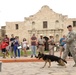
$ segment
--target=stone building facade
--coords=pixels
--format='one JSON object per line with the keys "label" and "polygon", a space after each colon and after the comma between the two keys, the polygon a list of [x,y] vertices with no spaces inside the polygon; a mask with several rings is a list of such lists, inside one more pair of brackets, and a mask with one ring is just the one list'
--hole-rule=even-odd
{"label": "stone building facade", "polygon": [[0,30],[0,40],[1,38],[1,28]]}
{"label": "stone building facade", "polygon": [[68,18],[68,16],[67,15],[63,15],[55,12],[47,6],[46,5],[44,6],[35,14],[28,17],[25,17],[23,22],[6,22],[6,34],[10,37],[11,34],[14,34],[15,36],[19,36],[20,40],[23,40],[21,39],[26,38],[30,43],[30,39],[33,33],[35,33],[38,38],[40,34],[44,34],[43,35],[48,37],[50,34],[54,35],[55,39],[55,41],[57,41],[61,38],[63,34],[67,34],[68,30],[67,32],[67,25],[72,24],[70,25],[74,25],[73,26],[76,31],[76,18]]}
{"label": "stone building facade", "polygon": [[6,32],[6,26],[1,26],[0,33],[0,39],[1,39],[5,36]]}

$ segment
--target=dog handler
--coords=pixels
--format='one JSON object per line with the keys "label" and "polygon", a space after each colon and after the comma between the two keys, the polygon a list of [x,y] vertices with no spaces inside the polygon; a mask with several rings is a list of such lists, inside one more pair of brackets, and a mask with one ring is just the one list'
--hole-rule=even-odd
{"label": "dog handler", "polygon": [[74,32],[71,25],[68,25],[67,28],[69,32],[67,35],[65,40],[66,44],[66,48],[63,54],[63,59],[67,59],[66,58],[69,52],[72,54],[73,59],[75,63],[73,67],[76,67],[76,32]]}

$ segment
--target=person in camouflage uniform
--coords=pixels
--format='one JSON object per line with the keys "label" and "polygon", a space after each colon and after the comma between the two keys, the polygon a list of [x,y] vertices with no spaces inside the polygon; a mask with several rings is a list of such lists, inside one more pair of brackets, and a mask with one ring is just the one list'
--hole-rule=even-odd
{"label": "person in camouflage uniform", "polygon": [[67,59],[66,58],[69,52],[72,54],[73,59],[75,63],[73,67],[76,67],[76,32],[74,32],[71,25],[68,25],[67,28],[69,32],[67,35],[65,40],[64,40],[66,43],[66,48],[63,54],[63,59]]}

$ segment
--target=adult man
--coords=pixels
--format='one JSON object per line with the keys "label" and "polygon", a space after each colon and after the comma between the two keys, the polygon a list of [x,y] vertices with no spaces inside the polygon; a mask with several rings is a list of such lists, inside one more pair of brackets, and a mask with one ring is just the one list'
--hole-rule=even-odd
{"label": "adult man", "polygon": [[37,46],[36,48],[37,44],[37,39],[34,33],[33,36],[31,38],[31,51],[32,49],[31,54],[31,59],[33,56],[33,54],[36,58],[36,52]]}
{"label": "adult man", "polygon": [[66,43],[66,48],[63,54],[63,59],[67,59],[66,58],[69,52],[72,54],[73,59],[75,63],[73,67],[76,67],[76,32],[74,32],[71,25],[68,25],[67,28],[69,32],[66,37],[66,41],[65,39]]}
{"label": "adult man", "polygon": [[9,45],[9,39],[7,35],[5,35],[4,39],[7,44]]}
{"label": "adult man", "polygon": [[11,59],[13,56],[14,46],[14,42],[15,38],[13,34],[11,34],[10,42],[11,44]]}
{"label": "adult man", "polygon": [[52,34],[51,35],[50,33],[48,42],[49,44],[49,53],[50,55],[54,55],[54,44],[55,46],[54,38]]}
{"label": "adult man", "polygon": [[45,39],[43,38],[43,34],[40,34],[40,38],[38,40],[38,45],[39,51],[40,53],[44,53],[44,49]]}
{"label": "adult man", "polygon": [[63,36],[60,40],[60,58],[64,49],[64,45],[67,43],[64,41],[66,37],[64,34]]}
{"label": "adult man", "polygon": [[8,45],[6,48],[6,54],[9,58],[10,56],[8,51],[9,51],[9,38],[6,34],[4,38],[5,41]]}

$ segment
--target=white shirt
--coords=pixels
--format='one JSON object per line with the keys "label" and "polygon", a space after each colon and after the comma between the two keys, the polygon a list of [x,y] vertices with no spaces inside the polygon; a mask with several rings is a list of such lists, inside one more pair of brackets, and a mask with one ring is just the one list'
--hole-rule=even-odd
{"label": "white shirt", "polygon": [[27,43],[27,41],[23,41],[22,44],[23,47],[26,47]]}

